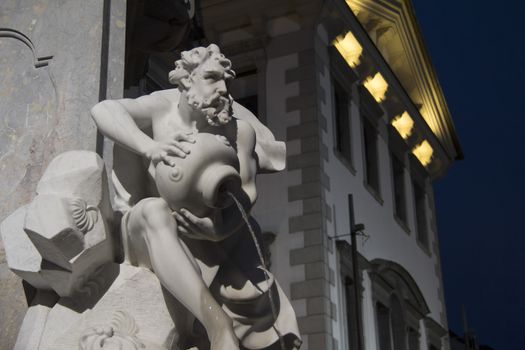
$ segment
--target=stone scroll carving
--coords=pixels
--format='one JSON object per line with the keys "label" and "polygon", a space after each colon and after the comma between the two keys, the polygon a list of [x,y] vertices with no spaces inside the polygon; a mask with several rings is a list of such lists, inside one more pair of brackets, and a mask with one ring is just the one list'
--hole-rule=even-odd
{"label": "stone scroll carving", "polygon": [[16,211],[3,222],[1,228],[10,268],[32,286],[36,295],[24,321],[17,345],[20,350],[30,344],[39,344],[37,349],[209,349],[213,350],[258,349],[298,350],[301,342],[295,314],[288,299],[269,270],[269,252],[263,245],[270,242],[249,213],[258,196],[255,180],[257,173],[283,170],[285,163],[285,148],[251,112],[234,102],[225,83],[236,76],[229,61],[214,44],[184,52],[168,79],[178,87],[133,99],[103,101],[92,108],[91,113],[100,131],[115,142],[114,163],[111,177],[116,195],[113,208],[110,202],[106,171],[102,159],[92,152],[74,151],[63,153],[52,161],[39,182],[34,200]]}
{"label": "stone scroll carving", "polygon": [[48,65],[50,60],[54,57],[51,55],[39,55],[33,43],[30,38],[23,33],[17,30],[9,28],[0,28],[0,38],[9,38],[17,40],[21,42],[31,50],[33,56],[34,66],[36,68],[44,67]]}

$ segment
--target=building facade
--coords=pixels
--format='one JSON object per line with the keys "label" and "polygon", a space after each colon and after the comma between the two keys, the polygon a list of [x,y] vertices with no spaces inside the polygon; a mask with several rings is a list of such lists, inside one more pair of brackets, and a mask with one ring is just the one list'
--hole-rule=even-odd
{"label": "building facade", "polygon": [[[272,270],[283,284],[295,307],[307,349],[448,349],[447,326],[432,184],[462,155],[447,106],[421,37],[410,1],[365,0],[301,1],[209,1],[201,1],[204,36],[219,45],[232,60],[240,78],[231,86],[233,98],[249,104],[276,136],[287,143],[287,170],[279,174],[258,176],[258,186],[262,194],[253,213],[263,229],[276,235],[270,247]],[[350,234],[351,228],[360,229],[359,224],[365,225],[357,239],[358,273],[354,275]]]}
{"label": "building facade", "polygon": [[[232,97],[253,111],[287,146],[287,169],[281,173],[258,176],[259,199],[252,213],[266,234],[271,268],[295,307],[304,341],[303,349],[351,349],[382,350],[449,349],[447,327],[432,184],[462,155],[447,106],[418,29],[410,0],[241,0],[203,0],[175,6],[169,1],[110,1],[96,3],[68,0],[60,4],[49,1],[29,1],[3,5],[3,27],[12,29],[0,31],[1,42],[13,45],[13,53],[26,50],[31,64],[18,61],[16,68],[41,79],[51,102],[38,110],[41,125],[12,127],[28,140],[11,138],[1,157],[21,157],[19,150],[33,147],[44,155],[37,169],[29,154],[20,164],[33,169],[26,181],[1,184],[14,190],[26,186],[11,207],[2,208],[2,217],[30,197],[46,163],[57,153],[76,148],[99,150],[111,164],[111,146],[95,135],[88,116],[89,107],[106,98],[135,97],[168,86],[167,77],[178,51],[198,43],[217,43],[232,61],[238,77],[230,86]],[[66,50],[55,34],[76,29],[85,35],[73,39]],[[46,143],[54,124],[70,128],[59,132],[65,135],[57,145]],[[74,24],[65,21],[73,9],[82,16]],[[4,77],[2,89],[17,83]],[[82,84],[89,95],[68,86]],[[39,91],[31,90],[26,99],[34,99]],[[357,234],[355,246],[351,246],[351,231]],[[87,133],[76,139],[76,129]],[[76,71],[74,63],[82,63],[82,69]]]}

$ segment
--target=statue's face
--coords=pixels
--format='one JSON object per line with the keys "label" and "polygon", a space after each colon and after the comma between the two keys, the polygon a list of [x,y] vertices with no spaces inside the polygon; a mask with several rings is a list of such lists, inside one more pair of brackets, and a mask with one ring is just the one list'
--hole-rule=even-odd
{"label": "statue's face", "polygon": [[227,86],[222,72],[217,72],[213,70],[208,70],[204,66],[194,70],[191,75],[191,85],[187,91],[188,101],[193,108],[201,110],[207,115],[208,122],[212,125],[226,124],[231,118],[231,111],[232,99],[228,92]]}
{"label": "statue's face", "polygon": [[193,72],[193,81],[192,85],[190,89],[197,95],[201,97],[206,105],[210,105],[214,102],[220,99],[221,96],[226,96],[228,92],[227,88],[226,83],[223,78],[222,74],[213,72],[205,72],[201,68]]}

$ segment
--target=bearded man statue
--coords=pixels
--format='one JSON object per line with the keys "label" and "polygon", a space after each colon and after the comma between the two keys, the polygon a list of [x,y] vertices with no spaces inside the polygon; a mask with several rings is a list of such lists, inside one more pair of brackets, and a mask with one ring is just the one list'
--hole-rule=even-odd
{"label": "bearded man statue", "polygon": [[236,77],[230,62],[213,43],[206,48],[200,47],[182,53],[169,75],[170,82],[177,85],[177,89],[164,90],[134,99],[110,100],[101,102],[92,108],[92,115],[100,131],[115,142],[113,178],[116,195],[115,202],[122,213],[122,255],[126,263],[151,269],[159,279],[165,291],[167,304],[179,334],[180,349],[196,346],[200,349],[223,350],[248,349],[298,349],[301,343],[295,315],[290,303],[271,273],[266,270],[258,245],[262,242],[259,226],[247,215],[257,199],[256,173],[280,171],[285,167],[285,146],[249,111],[233,101],[228,92],[227,81]]}

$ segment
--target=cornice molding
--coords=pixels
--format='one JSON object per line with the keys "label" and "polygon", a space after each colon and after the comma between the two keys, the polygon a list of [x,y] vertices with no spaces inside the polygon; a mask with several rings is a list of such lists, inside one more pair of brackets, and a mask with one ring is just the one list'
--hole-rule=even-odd
{"label": "cornice molding", "polygon": [[[405,57],[402,61],[404,72],[398,67],[390,66],[410,96],[414,103],[421,103],[421,114],[431,129],[454,159],[461,159],[463,155],[447,105],[435,71],[423,42],[417,21],[410,0],[350,0],[346,1],[352,9],[371,38],[375,38],[374,32],[378,26],[389,24],[395,28],[395,34],[401,43]],[[374,42],[390,65],[388,48],[379,46]],[[407,81],[415,82],[415,89],[408,89]],[[411,73],[407,76],[406,71]]]}

